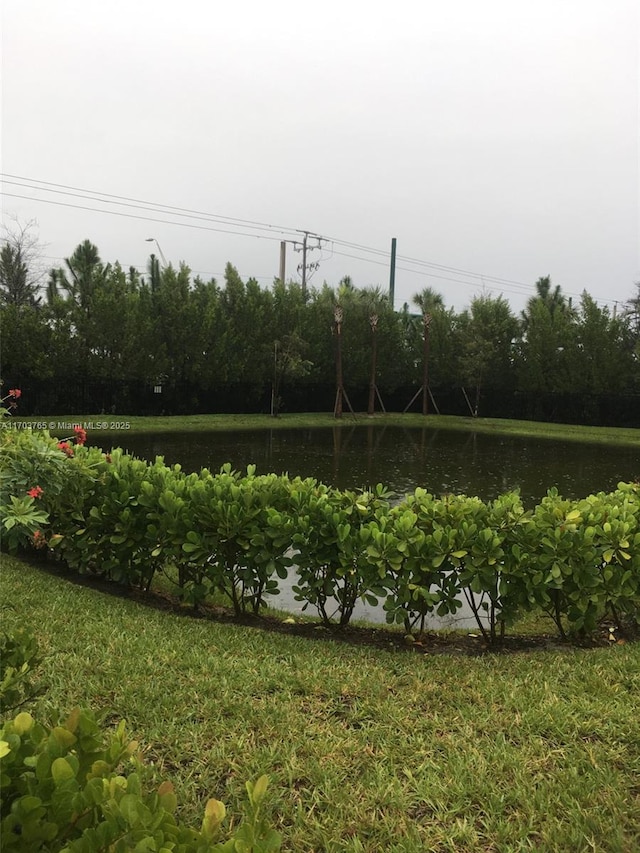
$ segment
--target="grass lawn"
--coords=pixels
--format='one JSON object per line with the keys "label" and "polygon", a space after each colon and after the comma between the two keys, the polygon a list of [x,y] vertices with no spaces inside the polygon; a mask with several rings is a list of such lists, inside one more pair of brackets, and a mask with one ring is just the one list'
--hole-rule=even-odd
{"label": "grass lawn", "polygon": [[3,615],[5,629],[19,621],[34,629],[46,657],[41,670],[50,687],[39,703],[43,712],[86,704],[112,721],[126,717],[131,733],[163,776],[173,780],[186,818],[197,820],[208,795],[224,800],[233,816],[243,796],[244,781],[265,772],[272,778],[269,800],[272,821],[283,834],[287,851],[399,851],[506,852],[639,851],[640,847],[640,645],[627,644],[598,649],[468,656],[418,655],[266,633],[261,630],[161,612],[59,578],[3,554],[1,571],[3,599],[18,608]]}
{"label": "grass lawn", "polygon": [[382,424],[407,427],[426,427],[430,429],[447,429],[596,443],[634,445],[640,446],[640,429],[586,426],[499,419],[430,415],[426,417],[416,414],[379,414],[371,416],[359,414],[355,417],[348,413],[339,421],[330,414],[316,413],[284,414],[276,418],[264,414],[244,415],[189,415],[154,417],[119,415],[63,415],[16,418],[6,424],[6,428],[24,423],[49,426],[55,435],[69,434],[71,424],[82,423],[93,433],[108,433],[113,436],[113,445],[118,444],[118,436],[124,432],[199,432],[215,430],[233,430],[325,427]]}

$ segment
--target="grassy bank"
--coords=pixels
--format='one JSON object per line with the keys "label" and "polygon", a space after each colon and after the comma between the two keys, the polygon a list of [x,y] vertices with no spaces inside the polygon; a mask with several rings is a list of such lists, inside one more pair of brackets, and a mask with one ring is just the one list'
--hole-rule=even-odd
{"label": "grassy bank", "polygon": [[50,689],[40,702],[42,711],[88,704],[112,721],[123,717],[160,772],[174,781],[186,815],[199,815],[206,796],[220,797],[234,810],[245,780],[266,771],[273,779],[269,807],[289,851],[457,851],[622,851],[640,850],[640,719],[636,708],[640,689],[640,647],[628,644],[603,649],[483,656],[422,656],[270,634],[252,628],[193,619],[154,610],[61,580],[26,563],[2,556],[3,597],[18,608],[3,617],[6,628],[20,620],[35,630],[46,657],[42,670]]}
{"label": "grassy bank", "polygon": [[365,426],[373,424],[419,428],[455,430],[594,443],[640,446],[640,429],[586,426],[500,419],[460,417],[454,416],[406,414],[346,415],[338,421],[331,414],[314,413],[284,414],[277,418],[262,414],[246,415],[188,415],[155,417],[90,415],[62,415],[12,419],[13,428],[23,423],[49,427],[55,435],[69,434],[70,424],[85,423],[92,434],[110,434],[117,444],[118,436],[124,432],[142,433],[147,432],[202,432],[216,430],[238,430]]}

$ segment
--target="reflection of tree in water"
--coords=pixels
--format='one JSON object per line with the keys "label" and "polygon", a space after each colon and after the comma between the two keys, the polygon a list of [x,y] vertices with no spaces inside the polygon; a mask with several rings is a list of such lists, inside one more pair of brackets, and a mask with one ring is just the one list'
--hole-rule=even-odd
{"label": "reflection of tree in water", "polygon": [[380,426],[369,424],[367,427],[367,479],[369,484],[373,485],[377,478],[375,466],[379,449],[387,428],[386,425]]}
{"label": "reflection of tree in water", "polygon": [[[346,453],[356,428],[355,425],[349,428],[339,427],[332,427],[333,433],[333,464],[332,468],[333,474],[333,483],[338,482],[338,474],[340,467],[340,458],[343,452]],[[347,434],[343,442],[343,433]]]}

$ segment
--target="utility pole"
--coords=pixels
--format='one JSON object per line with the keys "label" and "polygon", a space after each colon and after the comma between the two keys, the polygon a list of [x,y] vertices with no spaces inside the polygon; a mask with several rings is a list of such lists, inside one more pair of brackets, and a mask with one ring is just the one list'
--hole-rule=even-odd
{"label": "utility pole", "polygon": [[[303,238],[301,242],[294,242],[294,251],[302,251],[302,262],[297,268],[301,275],[303,296],[306,297],[307,287],[307,271],[312,272],[316,271],[319,267],[319,262],[307,263],[307,256],[309,252],[321,249],[323,238],[316,234],[305,230],[300,230],[297,232],[303,234]],[[309,238],[311,237],[317,241],[317,245],[309,245]]]}
{"label": "utility pole", "polygon": [[396,252],[397,238],[392,238],[391,249],[390,275],[389,296],[389,300],[392,311],[394,308],[395,280]]}
{"label": "utility pole", "polygon": [[307,259],[307,248],[308,234],[309,233],[305,232],[303,241],[302,250],[302,287],[303,295],[306,295],[306,281]]}
{"label": "utility pole", "polygon": [[283,286],[285,283],[286,255],[286,241],[281,241],[280,246],[280,257],[279,278]]}

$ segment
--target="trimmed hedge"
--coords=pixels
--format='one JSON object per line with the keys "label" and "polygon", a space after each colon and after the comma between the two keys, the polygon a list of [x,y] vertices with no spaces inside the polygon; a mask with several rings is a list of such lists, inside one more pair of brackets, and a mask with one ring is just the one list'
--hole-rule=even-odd
{"label": "trimmed hedge", "polygon": [[46,433],[6,430],[0,440],[0,500],[2,540],[5,548],[38,547],[53,549],[72,569],[148,590],[158,572],[174,578],[179,596],[197,607],[213,592],[224,595],[236,614],[256,612],[279,593],[278,581],[295,568],[295,597],[316,610],[325,624],[348,625],[357,599],[384,604],[388,622],[402,624],[406,631],[423,630],[428,614],[454,614],[466,599],[487,642],[496,643],[521,615],[539,608],[551,614],[561,635],[590,633],[605,614],[621,632],[640,618],[640,483],[619,483],[617,490],[570,501],[552,490],[532,509],[525,509],[516,491],[489,502],[461,494],[438,498],[420,489],[395,504],[383,486],[358,492],[337,490],[315,480],[256,474],[253,465],[243,475],[226,465],[217,473],[184,474],[179,465],[167,467],[159,456],[152,464],[115,450],[109,454],[79,445],[64,446]]}

